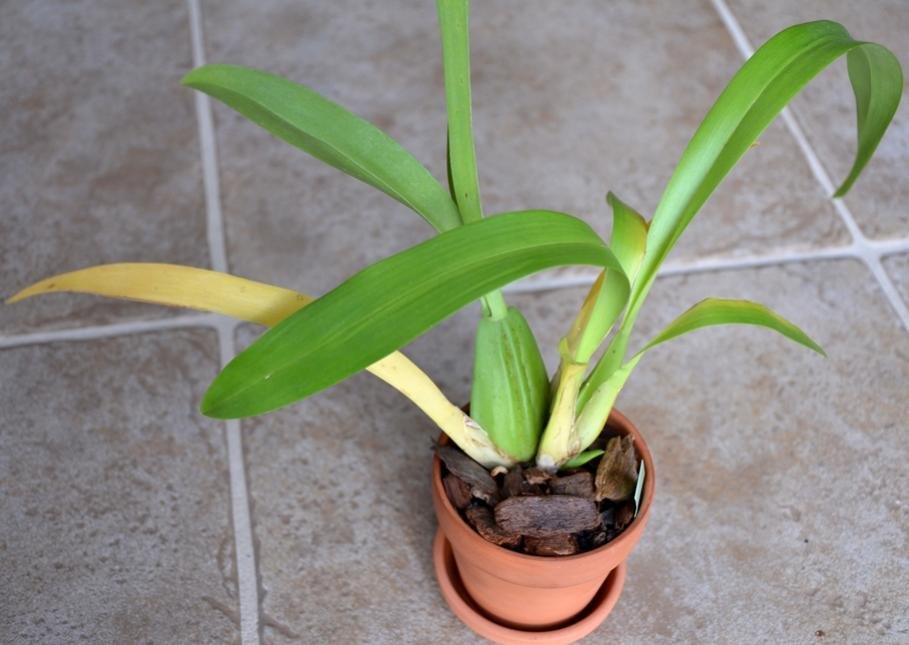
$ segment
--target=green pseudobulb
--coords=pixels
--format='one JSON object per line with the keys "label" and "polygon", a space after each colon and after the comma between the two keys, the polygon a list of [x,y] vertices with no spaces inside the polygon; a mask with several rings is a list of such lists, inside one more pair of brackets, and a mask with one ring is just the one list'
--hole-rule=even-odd
{"label": "green pseudobulb", "polygon": [[496,446],[517,461],[524,462],[533,458],[544,425],[549,403],[549,385],[547,373],[534,335],[520,311],[510,306],[506,316],[499,320],[484,318],[480,321],[476,336],[474,370],[470,414],[485,429]]}

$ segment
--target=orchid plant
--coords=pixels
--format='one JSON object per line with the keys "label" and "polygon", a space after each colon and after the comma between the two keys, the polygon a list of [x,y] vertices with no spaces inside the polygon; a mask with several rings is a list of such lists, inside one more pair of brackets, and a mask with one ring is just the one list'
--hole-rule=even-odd
{"label": "orchid plant", "polygon": [[[897,109],[902,89],[901,67],[892,53],[880,45],[854,40],[840,24],[824,21],[795,25],[770,38],[730,81],[689,142],[650,221],[610,192],[613,226],[609,245],[581,220],[558,211],[530,210],[483,216],[472,130],[467,0],[438,0],[448,123],[448,190],[413,156],[375,126],[308,88],[263,71],[227,65],[208,65],[190,72],[182,82],[219,100],[284,141],[378,189],[412,209],[438,232],[426,241],[367,267],[320,298],[226,274],[192,267],[143,263],[101,265],[48,278],[17,293],[9,302],[51,292],[81,292],[215,312],[272,327],[223,369],[204,396],[202,412],[216,418],[240,418],[264,413],[303,399],[366,368],[414,402],[466,453],[488,469],[533,461],[545,470],[580,465],[603,452],[592,449],[623,386],[646,352],[659,344],[696,329],[721,323],[765,326],[818,353],[824,351],[800,329],[762,305],[742,300],[708,299],[695,304],[632,355],[628,347],[632,330],[660,267],[692,219],[726,175],[795,94],[818,73],[845,53],[857,108],[858,145],[854,165],[835,196],[846,194],[869,160]],[[601,270],[559,346],[560,366],[553,376],[547,374],[534,335],[518,308],[508,305],[500,288],[531,273],[561,265],[591,265]],[[469,415],[452,403],[424,372],[397,350],[462,307],[479,298],[483,312],[477,328]]]}

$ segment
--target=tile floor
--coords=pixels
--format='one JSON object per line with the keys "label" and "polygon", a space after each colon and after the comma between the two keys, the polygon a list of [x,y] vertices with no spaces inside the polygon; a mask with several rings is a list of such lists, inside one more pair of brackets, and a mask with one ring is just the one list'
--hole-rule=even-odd
{"label": "tile floor", "polygon": [[[197,414],[200,396],[220,365],[261,331],[212,316],[59,294],[0,309],[0,642],[478,643],[445,608],[433,580],[429,550],[434,528],[426,480],[433,428],[407,401],[365,374],[299,404],[253,421],[218,423]],[[664,347],[642,364],[618,403],[646,434],[657,459],[659,489],[650,526],[631,562],[624,597],[589,643],[909,643],[909,438],[906,408],[909,381],[909,108],[904,103],[867,173],[843,202],[828,200],[829,184],[846,171],[854,133],[851,93],[842,66],[825,73],[796,100],[791,118],[773,124],[691,226],[660,280],[639,324],[642,337],[708,294],[764,301],[808,330],[831,355],[824,361],[761,330],[730,328],[695,334]],[[441,176],[444,112],[434,8],[431,3],[322,3],[274,0],[63,2],[9,3],[0,22],[0,107],[8,122],[0,131],[0,296],[53,273],[102,262],[152,260],[213,267],[319,294],[364,265],[425,238],[429,231],[395,202],[291,149],[225,109],[179,87],[180,75],[203,60],[261,66],[313,86],[380,125]],[[750,47],[787,24],[820,17],[839,19],[859,37],[884,43],[909,63],[909,6],[902,0],[857,5],[846,0],[792,3],[781,0],[573,2],[501,0],[474,4],[473,37],[477,143],[485,201],[490,212],[536,206],[576,212],[607,234],[609,216],[601,198],[608,188],[649,212],[689,135]],[[456,401],[467,398],[475,308],[460,312],[406,349]],[[553,363],[553,349],[591,274],[576,269],[552,272],[522,283],[510,299],[525,311]],[[401,472],[414,472],[418,487],[402,485]]]}

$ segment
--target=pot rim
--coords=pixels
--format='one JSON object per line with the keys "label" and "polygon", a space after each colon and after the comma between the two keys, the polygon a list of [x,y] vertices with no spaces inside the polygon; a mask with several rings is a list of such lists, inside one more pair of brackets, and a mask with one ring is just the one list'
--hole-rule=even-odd
{"label": "pot rim", "polygon": [[[437,454],[433,457],[433,488],[437,489],[437,497],[447,513],[457,517],[465,539],[478,549],[486,552],[489,556],[504,557],[529,563],[534,562],[544,566],[548,563],[566,563],[601,557],[607,553],[621,548],[625,542],[635,542],[643,524],[647,521],[655,491],[655,470],[651,453],[641,434],[625,415],[613,407],[605,426],[624,434],[632,435],[635,448],[646,468],[641,505],[635,518],[617,537],[605,544],[592,550],[577,554],[564,556],[539,556],[516,552],[487,541],[468,525],[459,512],[451,503],[442,485],[441,470],[441,461]],[[451,441],[443,432],[442,440]]]}

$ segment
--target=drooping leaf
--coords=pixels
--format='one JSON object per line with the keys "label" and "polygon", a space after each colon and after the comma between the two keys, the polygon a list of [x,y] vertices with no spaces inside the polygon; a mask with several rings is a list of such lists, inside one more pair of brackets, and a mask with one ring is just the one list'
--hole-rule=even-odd
{"label": "drooping leaf", "polygon": [[626,363],[618,368],[591,393],[578,418],[577,433],[581,440],[581,449],[586,448],[595,440],[605,423],[618,395],[632,372],[646,352],[660,344],[694,330],[710,326],[730,324],[742,324],[766,327],[826,357],[822,348],[798,327],[763,305],[743,300],[709,298],[701,301],[679,316],[652,339]]}
{"label": "drooping leaf", "polygon": [[[122,263],[96,266],[54,276],[38,282],[13,295],[6,302],[11,304],[33,296],[61,292],[83,293],[193,309],[217,313],[266,326],[272,326],[312,302],[312,297],[292,290],[223,273],[194,267],[155,263]],[[472,458],[485,466],[508,465],[513,462],[493,445],[484,430],[447,399],[433,381],[401,352],[394,352],[365,368],[412,401]]]}
{"label": "drooping leaf", "polygon": [[638,356],[659,344],[700,328],[711,326],[729,324],[740,324],[762,326],[771,329],[792,340],[826,357],[823,349],[798,327],[761,304],[745,300],[708,298],[699,302],[678,317],[649,342],[638,352]]}
{"label": "drooping leaf", "polygon": [[220,373],[203,400],[203,411],[212,417],[227,418],[255,415],[286,405],[334,384],[403,345],[477,297],[536,271],[564,264],[590,264],[609,267],[621,274],[619,263],[599,237],[583,222],[570,216],[549,211],[525,211],[495,216],[454,229],[366,268],[329,293],[276,326],[235,359]]}
{"label": "drooping leaf", "polygon": [[842,25],[829,21],[817,21],[793,26],[775,35],[748,60],[731,80],[701,124],[683,153],[653,216],[648,237],[648,247],[641,270],[640,285],[647,285],[690,221],[726,175],[783,108],[813,77],[845,53],[856,52],[850,75],[858,103],[859,146],[853,170],[838,192],[844,192],[867,162],[890,122],[901,96],[902,75],[898,61],[890,52],[878,45],[854,40]]}
{"label": "drooping leaf", "polygon": [[837,192],[840,196],[850,187],[870,157],[890,122],[901,97],[902,74],[898,61],[889,51],[879,45],[854,40],[841,25],[827,20],[796,25],[778,33],[757,50],[730,81],[689,142],[661,198],[650,224],[645,255],[631,294],[625,318],[600,362],[585,385],[580,396],[585,400],[612,375],[624,359],[633,326],[660,267],[689,223],[726,175],[786,104],[816,75],[843,54],[851,55],[850,76],[857,102],[859,144],[852,170]]}
{"label": "drooping leaf", "polygon": [[899,62],[893,54],[883,47],[872,43],[867,43],[850,51],[847,56],[847,69],[856,99],[858,145],[855,160],[848,175],[834,195],[839,198],[848,191],[872,156],[882,137],[884,130],[893,118],[901,98],[903,82],[902,73]]}
{"label": "drooping leaf", "polygon": [[274,325],[314,300],[311,296],[280,287],[250,280],[229,274],[193,267],[160,263],[117,263],[96,266],[52,276],[21,290],[6,301],[10,304],[37,295],[60,292],[83,293],[218,313],[242,320],[268,326]]}
{"label": "drooping leaf", "polygon": [[396,142],[372,124],[307,87],[263,71],[231,65],[208,65],[194,70],[184,77],[183,84],[213,96],[274,135],[347,174],[375,187],[414,210],[440,232],[460,225],[460,217],[455,204],[447,192],[425,167]]}

